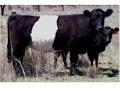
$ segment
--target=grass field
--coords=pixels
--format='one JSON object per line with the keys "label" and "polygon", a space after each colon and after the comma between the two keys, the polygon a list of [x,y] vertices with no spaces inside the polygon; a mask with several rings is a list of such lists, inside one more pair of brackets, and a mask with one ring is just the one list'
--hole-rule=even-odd
{"label": "grass field", "polygon": [[[106,51],[102,53],[100,53],[99,64],[99,69],[98,73],[96,73],[95,68],[90,68],[90,64],[87,56],[85,55],[84,54],[85,59],[81,59],[81,57],[79,54],[79,67],[78,67],[83,74],[83,76],[69,76],[69,71],[64,68],[62,59],[59,57],[56,71],[53,67],[54,56],[53,51],[51,47],[52,43],[52,41],[40,42],[42,41],[34,43],[33,46],[31,46],[27,47],[26,52],[24,57],[23,66],[27,75],[29,75],[27,78],[27,76],[24,78],[19,78],[15,76],[15,73],[11,62],[9,65],[7,62],[7,58],[6,56],[7,52],[6,48],[7,44],[7,36],[6,27],[7,17],[0,17],[0,32],[1,30],[0,39],[0,81],[4,81],[23,82],[29,81],[44,82],[48,81],[49,82],[57,82],[55,81],[64,82],[105,82],[113,81],[114,82],[119,81],[119,46],[118,35],[114,35],[111,43],[106,49]],[[110,25],[113,27],[117,26],[119,25],[116,18],[114,17],[118,17],[119,13],[115,14],[105,21],[107,22],[106,25]],[[67,61],[69,65],[69,56],[68,54]],[[28,77],[31,76],[33,77]]]}

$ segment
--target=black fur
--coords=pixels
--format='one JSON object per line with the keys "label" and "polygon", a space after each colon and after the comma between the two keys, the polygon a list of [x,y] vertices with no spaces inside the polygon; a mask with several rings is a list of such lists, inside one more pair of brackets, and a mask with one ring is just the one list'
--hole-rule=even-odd
{"label": "black fur", "polygon": [[[16,57],[22,64],[23,57],[25,52],[25,48],[32,40],[30,35],[32,28],[34,24],[34,23],[40,18],[36,16],[32,16],[22,15],[24,16],[20,15],[13,15],[9,16],[7,24],[8,26],[8,38],[7,51],[8,51],[7,55],[8,59],[8,63],[12,62],[10,61],[13,60],[13,63],[15,70],[19,67],[18,66],[17,63],[16,65],[13,59],[13,56]],[[16,74],[18,74],[17,71]],[[13,55],[11,54],[13,53]],[[12,50],[13,48],[13,51]]]}

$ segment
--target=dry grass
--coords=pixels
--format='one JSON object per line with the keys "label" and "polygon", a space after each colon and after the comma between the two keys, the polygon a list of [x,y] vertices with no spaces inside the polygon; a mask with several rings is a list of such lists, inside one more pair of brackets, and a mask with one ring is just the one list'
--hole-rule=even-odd
{"label": "dry grass", "polygon": [[[14,70],[12,66],[12,64],[8,64],[7,62],[6,53],[5,47],[6,49],[6,44],[2,44],[0,47],[1,47],[1,50],[2,54],[0,54],[0,81],[118,81],[119,79],[119,74],[118,76],[119,69],[118,52],[115,51],[114,48],[113,44],[109,45],[106,50],[106,51],[100,54],[99,65],[100,68],[98,73],[96,75],[96,72],[94,68],[92,69],[90,68],[90,64],[87,56],[85,54],[84,57],[86,58],[82,59],[79,55],[79,65],[78,69],[83,73],[83,76],[76,76],[70,77],[68,72],[69,72],[68,70],[64,69],[64,67],[63,62],[61,57],[58,58],[58,63],[56,71],[53,67],[54,55],[52,51],[48,50],[50,52],[47,52],[47,49],[49,48],[44,48],[43,50],[39,50],[39,49],[41,47],[44,47],[45,45],[44,46],[40,46],[40,43],[35,45],[39,46],[39,48],[35,48],[32,48],[35,46],[29,46],[26,50],[26,51],[23,63],[24,68],[27,76],[31,76],[33,77],[20,78],[16,78],[15,75]],[[69,56],[68,54],[67,61],[69,65]],[[47,44],[46,46],[48,45],[50,45],[51,44]],[[95,79],[92,79],[93,78]]]}
{"label": "dry grass", "polygon": [[[34,46],[29,46],[26,51],[27,52],[25,56],[28,56],[24,58],[28,63],[29,65],[24,64],[26,65],[24,66],[28,66],[28,71],[32,69],[30,68],[35,68],[33,69],[35,73],[35,77],[41,77],[36,79],[35,80],[35,81],[39,81],[40,78],[43,78],[42,81],[59,81],[70,81],[66,78],[68,78],[68,76],[71,82],[72,81],[87,81],[82,78],[89,78],[88,81],[93,79],[90,78],[94,78],[93,82],[94,81],[105,81],[109,80],[114,81],[118,81],[119,79],[119,74],[118,76],[119,70],[118,52],[114,49],[113,43],[112,43],[107,47],[106,51],[100,54],[99,65],[99,71],[96,71],[95,67],[93,68],[90,67],[90,63],[88,58],[87,55],[83,55],[83,57],[79,55],[79,61],[78,66],[79,70],[83,73],[83,77],[82,75],[81,79],[77,80],[78,76],[77,75],[74,79],[70,77],[69,77],[69,71],[65,69],[64,68],[62,60],[62,57],[58,58],[58,65],[56,71],[53,67],[53,65],[54,57],[53,50],[51,49],[52,51],[47,52],[47,47],[45,47],[43,46],[50,46],[50,44],[43,42],[45,43],[41,42],[44,44],[38,43],[40,44],[36,43],[35,42]],[[45,50],[40,50],[38,48],[44,47],[44,49]],[[67,61],[69,65],[69,53],[68,56]],[[104,78],[105,79],[100,80],[100,78]],[[35,48],[35,46],[40,46],[38,47]],[[34,81],[34,80],[29,78],[31,82],[31,79]],[[114,56],[114,57],[112,56],[113,54]],[[29,67],[30,64],[31,67]],[[106,80],[105,78],[103,77],[106,77]],[[30,58],[29,60],[27,59]],[[27,80],[29,81],[28,78]],[[34,74],[33,72],[32,74]],[[116,76],[116,80],[115,78]]]}
{"label": "dry grass", "polygon": [[[50,76],[55,74],[55,72],[54,74],[55,70],[53,66],[54,59],[54,55],[52,47],[52,42],[51,40],[49,41],[39,41],[39,44],[37,41],[37,43],[35,42],[30,46],[27,47],[24,59],[24,66],[26,66],[25,69],[29,68],[28,69],[27,71],[30,71],[32,69],[35,71],[31,73],[36,75],[31,75],[34,76],[40,76],[44,75],[49,74]],[[58,64],[60,61],[60,65],[63,65],[62,60],[57,60],[59,61]]]}
{"label": "dry grass", "polygon": [[[84,55],[84,60],[79,54],[79,63],[78,68],[83,74],[83,76],[76,76],[70,77],[69,74],[69,70],[66,70],[64,67],[63,62],[61,57],[58,58],[58,62],[56,71],[53,67],[54,57],[53,51],[50,47],[50,42],[34,43],[33,45],[26,48],[26,52],[24,58],[23,65],[26,73],[26,77],[24,78],[19,78],[15,77],[14,68],[13,70],[12,64],[8,64],[7,62],[6,53],[6,42],[3,42],[7,40],[5,40],[1,39],[1,43],[0,46],[2,54],[1,52],[0,55],[0,81],[119,81],[119,74],[118,76],[119,70],[119,64],[118,55],[118,51],[115,50],[115,48],[112,43],[107,47],[106,51],[100,54],[99,62],[99,66],[100,68],[98,73],[96,73],[95,68],[90,69],[90,64],[87,55]],[[70,61],[69,58],[69,53],[67,59],[68,65]],[[41,48],[45,47],[44,48],[44,49]],[[6,37],[5,35],[4,38]],[[29,76],[31,77],[28,77]]]}
{"label": "dry grass", "polygon": [[10,81],[14,80],[15,74],[12,64],[8,64],[7,61],[6,52],[7,54],[6,47],[6,38],[5,37],[7,36],[1,35],[0,38],[0,81]]}
{"label": "dry grass", "polygon": [[[48,50],[46,47],[45,41],[44,43],[41,44],[43,45],[38,44],[38,43],[33,45],[26,48],[26,51],[23,63],[24,63],[25,72],[26,70],[28,74],[26,75],[30,76],[28,75],[33,76],[40,76],[45,73],[48,73],[48,68],[49,70],[48,66],[49,66],[47,61],[47,57],[46,53],[48,52],[50,48],[48,46]],[[38,47],[36,47],[37,44]]]}
{"label": "dry grass", "polygon": [[9,17],[4,16],[0,16],[0,34],[6,34],[7,32],[7,27],[6,22],[7,24],[7,18]]}

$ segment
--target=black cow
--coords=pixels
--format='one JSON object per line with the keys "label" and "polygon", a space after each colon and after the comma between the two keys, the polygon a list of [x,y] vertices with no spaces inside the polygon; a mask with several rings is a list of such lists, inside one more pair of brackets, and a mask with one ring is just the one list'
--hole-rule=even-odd
{"label": "black cow", "polygon": [[110,43],[112,38],[112,34],[114,34],[118,32],[119,30],[119,28],[114,28],[113,30],[110,26],[106,26],[102,29],[104,30],[102,30],[96,34],[96,36],[92,45],[91,48],[90,47],[87,53],[91,63],[91,66],[93,66],[93,62],[95,58],[95,62],[97,68],[98,67],[98,63],[99,53],[105,51],[106,46]]}
{"label": "black cow", "polygon": [[[89,57],[91,64],[91,66],[93,66],[93,62],[95,58],[95,60],[96,67],[98,67],[98,63],[99,53],[104,51],[107,45],[111,42],[112,36],[112,34],[116,34],[119,30],[119,28],[114,28],[113,30],[110,26],[106,26],[102,29],[104,30],[102,30],[95,35],[97,36],[95,36],[93,44],[92,43],[90,50],[89,48],[87,53]],[[66,51],[57,51],[56,50],[55,55],[54,59],[55,57],[54,66],[56,69],[57,59],[61,54],[63,59],[64,65],[64,66],[66,69],[70,69],[67,67],[67,64],[66,59],[68,51],[64,52]]]}
{"label": "black cow", "polygon": [[25,52],[25,47],[32,41],[31,38],[30,34],[33,26],[34,24],[39,18],[38,16],[34,16],[20,15],[15,15],[17,14],[9,16],[7,24],[8,26],[8,41],[7,48],[8,52],[7,55],[8,59],[8,63],[12,62],[10,61],[13,60],[13,65],[15,69],[16,73],[18,76],[22,76],[22,73],[18,63],[16,65],[15,58],[19,60],[22,64],[23,57]]}
{"label": "black cow", "polygon": [[111,15],[113,11],[110,9],[109,9],[106,11],[104,11],[100,9],[95,9],[90,12],[87,10],[84,11],[84,14],[73,15],[69,15],[59,16],[57,22],[58,30],[57,30],[55,38],[53,44],[53,49],[66,52],[65,53],[65,57],[68,51],[70,51],[70,58],[71,62],[70,71],[70,75],[73,75],[77,73],[78,71],[76,67],[77,62],[78,58],[78,53],[83,54],[87,52],[88,52],[88,50],[92,45],[94,41],[95,35],[96,37],[97,32],[101,31],[104,25],[105,16],[106,17]]}

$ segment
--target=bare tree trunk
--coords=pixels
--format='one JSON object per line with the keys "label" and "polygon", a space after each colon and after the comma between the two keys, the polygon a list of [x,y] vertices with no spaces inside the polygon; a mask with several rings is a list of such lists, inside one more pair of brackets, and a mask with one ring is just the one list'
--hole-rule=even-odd
{"label": "bare tree trunk", "polygon": [[5,5],[0,5],[1,9],[1,14],[3,17],[4,13]]}
{"label": "bare tree trunk", "polygon": [[64,5],[60,5],[62,6],[62,10],[64,11]]}
{"label": "bare tree trunk", "polygon": [[40,5],[37,5],[38,12],[40,12]]}

